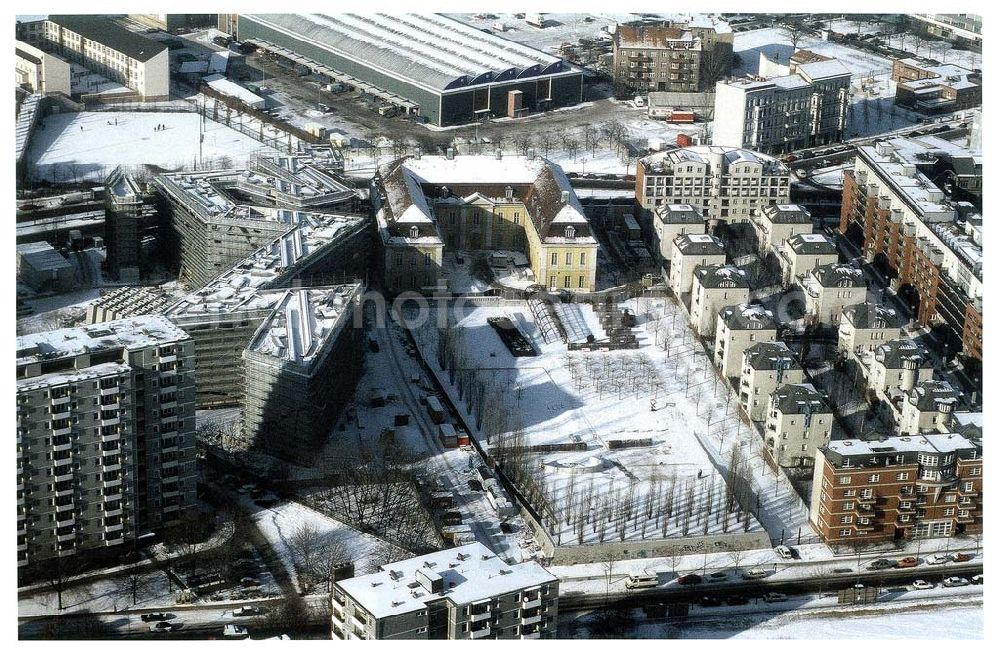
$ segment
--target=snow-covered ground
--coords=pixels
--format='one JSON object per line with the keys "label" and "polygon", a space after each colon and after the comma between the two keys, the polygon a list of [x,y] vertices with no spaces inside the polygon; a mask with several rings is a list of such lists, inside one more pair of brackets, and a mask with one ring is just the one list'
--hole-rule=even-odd
{"label": "snow-covered ground", "polygon": [[86,309],[93,301],[100,296],[100,289],[92,288],[51,296],[26,299],[25,304],[33,310],[33,314],[17,320],[17,334],[22,335],[56,329],[79,324],[85,320]]}
{"label": "snow-covered ground", "polygon": [[[563,544],[610,540],[709,535],[760,529],[755,518],[723,509],[723,473],[732,444],[740,445],[741,457],[753,471],[753,486],[760,491],[762,510],[751,510],[761,515],[774,538],[781,535],[811,537],[803,506],[786,480],[763,473],[749,430],[736,419],[735,403],[703,354],[695,348],[683,317],[671,301],[658,299],[650,304],[630,302],[627,307],[641,319],[638,334],[641,349],[608,353],[568,351],[562,342],[545,343],[527,307],[518,304],[462,310],[457,318],[472,363],[490,379],[510,417],[525,429],[529,445],[564,446],[557,452],[528,457],[557,521],[553,532]],[[486,320],[494,315],[507,315],[541,352],[536,358],[513,358]],[[603,528],[607,523],[580,523],[578,513],[587,506],[596,514],[606,504],[631,497],[640,512],[625,526]],[[578,317],[571,323],[574,333],[600,328],[591,308],[570,306],[559,312]],[[415,331],[429,365],[436,367],[436,333],[429,323]],[[652,446],[611,449],[607,443],[611,441],[650,440]],[[664,523],[660,504],[673,511]],[[583,451],[570,450],[581,442],[587,446]],[[684,512],[690,500],[691,513]]]}
{"label": "snow-covered ground", "polygon": [[[203,119],[196,113],[164,112],[82,112],[57,114],[46,118],[33,137],[27,159],[37,178],[57,182],[88,180],[101,180],[118,165],[131,166],[149,164],[172,170],[193,166],[199,159],[199,124]],[[251,154],[265,148],[260,142],[214,121],[205,120],[201,156],[204,160],[228,158],[234,166],[242,166]],[[161,124],[167,127],[163,130],[154,129]]]}
{"label": "snow-covered ground", "polygon": [[253,521],[274,549],[289,573],[294,576],[300,565],[294,556],[295,550],[290,544],[296,533],[306,527],[311,527],[319,533],[323,541],[337,544],[343,548],[346,556],[354,562],[355,572],[361,574],[370,572],[375,558],[382,542],[375,537],[359,531],[325,515],[296,502],[284,502],[273,507],[259,510],[252,515]]}

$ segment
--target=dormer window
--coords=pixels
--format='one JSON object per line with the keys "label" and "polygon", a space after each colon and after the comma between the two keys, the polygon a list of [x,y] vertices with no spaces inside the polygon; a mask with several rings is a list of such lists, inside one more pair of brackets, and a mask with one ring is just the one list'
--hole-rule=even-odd
{"label": "dormer window", "polygon": [[513,199],[513,189],[510,185],[505,188],[505,197],[508,201]]}
{"label": "dormer window", "polygon": [[409,236],[411,239],[415,239],[419,237],[419,228],[416,226],[411,226],[409,230]]}
{"label": "dormer window", "polygon": [[567,226],[565,229],[565,236],[567,239],[571,239],[575,238],[575,234],[576,230],[574,226]]}

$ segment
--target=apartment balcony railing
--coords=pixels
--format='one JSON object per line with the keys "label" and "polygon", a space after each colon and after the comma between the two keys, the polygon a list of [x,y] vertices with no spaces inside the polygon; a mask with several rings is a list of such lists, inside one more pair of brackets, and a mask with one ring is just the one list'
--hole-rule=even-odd
{"label": "apartment balcony railing", "polygon": [[530,599],[526,598],[522,600],[522,609],[531,609],[539,607],[541,604],[541,598],[542,597],[538,596]]}
{"label": "apartment balcony railing", "polygon": [[54,481],[58,483],[72,480],[75,476],[75,474],[71,472],[67,473],[54,475]]}
{"label": "apartment balcony railing", "polygon": [[491,630],[488,626],[478,630],[474,630],[470,632],[470,639],[476,639],[483,638],[488,636],[491,634]]}
{"label": "apartment balcony railing", "polygon": [[69,396],[66,396],[57,398],[53,397],[50,401],[51,406],[57,406],[63,404],[68,404],[71,400]]}
{"label": "apartment balcony railing", "polygon": [[52,429],[52,437],[57,437],[71,434],[72,428],[70,427],[63,427],[65,428]]}
{"label": "apartment balcony railing", "polygon": [[76,522],[76,518],[70,518],[60,521],[56,521],[56,525],[57,529],[62,528],[75,526]]}
{"label": "apartment balcony railing", "polygon": [[523,640],[540,639],[540,631],[534,631],[534,632],[520,635]]}
{"label": "apartment balcony railing", "polygon": [[470,615],[470,621],[474,622],[476,621],[489,619],[492,614],[491,610],[487,608],[486,610],[479,613],[475,613]]}
{"label": "apartment balcony railing", "polygon": [[521,618],[521,625],[533,625],[537,623],[541,622],[541,613],[525,618]]}

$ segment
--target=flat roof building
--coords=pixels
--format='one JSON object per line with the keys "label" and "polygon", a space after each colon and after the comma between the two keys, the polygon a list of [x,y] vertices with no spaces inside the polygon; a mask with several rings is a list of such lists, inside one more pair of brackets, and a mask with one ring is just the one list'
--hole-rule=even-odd
{"label": "flat roof building", "polygon": [[185,513],[196,507],[194,350],[190,336],[161,316],[144,316],[17,337],[16,370],[18,510],[18,566],[35,566],[53,558],[88,552],[108,552],[132,550],[136,539],[176,523]]}
{"label": "flat roof building", "polygon": [[17,278],[37,292],[66,292],[73,289],[76,284],[74,268],[61,253],[46,242],[30,242],[16,245]]}
{"label": "flat roof building", "polygon": [[712,139],[713,144],[734,147],[744,147],[771,153],[786,152],[806,147],[840,141],[843,137],[850,97],[851,71],[836,59],[797,64],[791,74],[767,79],[755,76],[744,79],[717,82]]}
{"label": "flat roof building", "polygon": [[235,29],[235,36],[242,42],[258,45],[376,96],[436,125],[444,126],[468,123],[489,116],[507,116],[510,94],[520,96],[519,108],[532,113],[582,102],[582,70],[557,57],[508,40],[439,14],[239,14],[234,21],[232,15],[220,15],[220,21]]}
{"label": "flat roof building", "polygon": [[54,53],[82,65],[91,71],[132,89],[144,100],[164,100],[169,98],[169,55],[166,45],[129,30],[103,15],[50,15],[47,19],[18,24],[17,29],[19,36],[45,51]]}
{"label": "flat roof building", "polygon": [[335,582],[332,598],[334,638],[378,640],[393,639],[521,639],[556,638],[559,580],[534,560],[510,565],[481,543],[476,542],[388,564],[375,573]]}

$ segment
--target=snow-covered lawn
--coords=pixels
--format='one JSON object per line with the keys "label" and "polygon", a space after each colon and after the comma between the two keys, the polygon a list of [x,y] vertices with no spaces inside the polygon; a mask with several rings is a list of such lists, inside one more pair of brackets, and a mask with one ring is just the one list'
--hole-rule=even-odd
{"label": "snow-covered lawn", "polygon": [[300,565],[294,556],[296,552],[292,545],[295,541],[294,536],[305,527],[311,527],[317,531],[324,542],[335,543],[342,547],[347,555],[354,563],[356,575],[369,573],[375,562],[379,548],[385,544],[377,538],[359,531],[336,520],[296,502],[284,502],[273,507],[259,510],[252,515],[252,519],[274,549],[289,573],[294,574],[298,572]]}
{"label": "snow-covered lawn", "polygon": [[[656,327],[656,314],[677,312],[669,300],[656,300],[657,308],[630,302],[627,307],[645,321],[638,330],[640,349],[607,353],[580,351],[570,353],[562,342],[545,343],[527,306],[518,304],[462,310],[456,320],[473,367],[481,369],[512,420],[524,428],[528,445],[558,450],[526,456],[555,518],[551,532],[564,544],[690,536],[694,537],[761,529],[755,518],[725,506],[723,474],[731,444],[739,444],[742,457],[759,469],[751,454],[754,447],[748,430],[736,419],[735,406],[705,357],[695,351],[683,320],[672,330],[669,318]],[[785,482],[775,488],[772,477],[764,477],[753,486],[770,485],[771,495],[761,491],[761,501],[774,503],[769,530],[793,532],[804,519],[800,503]],[[513,358],[487,322],[489,316],[507,315],[540,350],[538,357]],[[581,509],[590,509],[592,515],[631,498],[636,512],[627,524],[579,521]],[[569,320],[573,335],[601,328],[591,307],[568,305],[558,311]],[[436,367],[436,335],[429,325],[415,331],[428,363]],[[629,441],[650,441],[648,446],[626,446]],[[670,353],[657,345],[670,341]]]}
{"label": "snow-covered lawn", "polygon": [[[199,124],[203,119],[196,113],[164,112],[82,112],[50,115],[46,118],[33,137],[28,156],[29,166],[33,167],[36,177],[54,182],[86,180],[100,180],[119,165],[131,166],[149,164],[172,170],[194,165],[199,157]],[[201,157],[205,160],[229,157],[235,166],[242,166],[251,154],[265,148],[260,142],[214,121],[205,120]],[[167,127],[163,130],[154,129],[161,124]]]}

